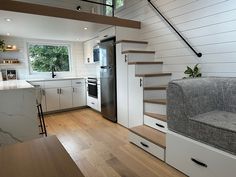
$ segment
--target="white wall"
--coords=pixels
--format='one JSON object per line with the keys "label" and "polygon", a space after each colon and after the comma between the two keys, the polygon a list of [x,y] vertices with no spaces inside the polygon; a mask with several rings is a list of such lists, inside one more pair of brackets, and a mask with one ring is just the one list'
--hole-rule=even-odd
{"label": "white wall", "polygon": [[2,36],[0,36],[0,39],[4,39],[6,44],[15,45],[21,50],[18,52],[8,52],[0,53],[0,58],[16,58],[20,60],[21,64],[18,66],[0,66],[0,69],[16,69],[18,74],[18,78],[21,79],[42,78],[49,78],[51,77],[50,73],[40,74],[31,74],[29,68],[28,58],[27,51],[27,43],[30,42],[48,43],[52,43],[67,44],[71,46],[71,72],[57,73],[57,77],[65,77],[84,76],[95,75],[97,74],[96,69],[97,69],[97,65],[93,64],[84,64],[83,53],[83,47],[82,42],[59,41],[45,40],[31,39],[21,38]]}
{"label": "white wall", "polygon": [[115,15],[120,17],[135,20],[140,20],[142,23],[142,27],[140,35],[140,39],[149,42],[149,48],[156,50],[156,60],[164,61],[164,71],[172,72],[174,78],[179,78],[183,76],[183,73],[187,65],[192,66],[197,63],[200,63],[201,70],[205,76],[236,76],[236,0],[152,0],[160,10],[194,47],[198,51],[203,53],[203,58],[198,58],[177,35],[156,13],[146,0],[126,0],[126,8]]}

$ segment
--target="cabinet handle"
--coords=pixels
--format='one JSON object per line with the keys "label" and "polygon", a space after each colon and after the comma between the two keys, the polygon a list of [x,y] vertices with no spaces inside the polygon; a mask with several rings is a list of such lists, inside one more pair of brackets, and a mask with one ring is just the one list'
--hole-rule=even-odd
{"label": "cabinet handle", "polygon": [[140,77],[140,86],[141,88],[143,84],[142,83],[142,79]]}
{"label": "cabinet handle", "polygon": [[73,86],[73,92],[75,92],[75,88]]}
{"label": "cabinet handle", "polygon": [[150,147],[146,144],[142,142],[140,142],[141,145],[147,148],[148,148]]}
{"label": "cabinet handle", "polygon": [[59,94],[59,89],[57,89],[57,94]]}
{"label": "cabinet handle", "polygon": [[60,87],[60,94],[62,94],[62,89]]}
{"label": "cabinet handle", "polygon": [[207,164],[204,163],[199,161],[200,160],[197,160],[193,158],[191,158],[192,161],[198,165],[203,167],[207,168]]}
{"label": "cabinet handle", "polygon": [[127,62],[127,55],[125,55],[125,62]]}
{"label": "cabinet handle", "polygon": [[156,123],[157,126],[163,128],[164,128],[166,127],[160,124]]}

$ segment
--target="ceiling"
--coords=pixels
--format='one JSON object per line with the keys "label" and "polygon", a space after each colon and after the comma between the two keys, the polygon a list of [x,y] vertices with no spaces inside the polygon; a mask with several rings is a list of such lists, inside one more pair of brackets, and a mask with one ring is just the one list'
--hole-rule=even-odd
{"label": "ceiling", "polygon": [[[109,27],[108,25],[104,25],[95,23],[66,19],[51,17],[35,15],[20,13],[0,10],[0,35],[5,36],[10,32],[10,36],[27,38],[42,39],[56,40],[73,41],[83,41],[87,40],[95,35],[99,32]],[[8,22],[7,23],[6,18],[10,18],[12,21]],[[87,27],[87,30],[83,29]]]}

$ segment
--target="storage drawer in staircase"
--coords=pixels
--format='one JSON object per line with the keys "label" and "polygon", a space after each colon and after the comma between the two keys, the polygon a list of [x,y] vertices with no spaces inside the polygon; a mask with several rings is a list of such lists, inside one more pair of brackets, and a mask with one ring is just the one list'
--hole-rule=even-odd
{"label": "storage drawer in staircase", "polygon": [[129,133],[129,141],[146,151],[160,159],[164,161],[165,159],[165,149],[164,149],[153,143],[141,137],[134,133],[130,132]]}
{"label": "storage drawer in staircase", "polygon": [[163,121],[150,117],[146,115],[144,115],[144,124],[153,128],[161,131],[166,133],[167,131],[167,123]]}
{"label": "storage drawer in staircase", "polygon": [[166,162],[177,169],[190,176],[191,177],[231,177],[235,176],[236,172],[236,156],[230,154],[217,149],[199,142],[195,141],[191,139],[172,132],[167,132],[166,153]]}

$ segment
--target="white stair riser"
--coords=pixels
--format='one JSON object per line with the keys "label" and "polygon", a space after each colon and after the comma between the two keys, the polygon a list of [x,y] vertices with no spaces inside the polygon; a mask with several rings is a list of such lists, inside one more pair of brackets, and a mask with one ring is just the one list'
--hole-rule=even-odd
{"label": "white stair riser", "polygon": [[166,133],[168,129],[167,127],[167,123],[163,121],[156,119],[146,115],[144,115],[144,124],[153,128],[161,131],[165,133]]}
{"label": "white stair riser", "polygon": [[145,77],[144,80],[144,86],[147,87],[156,86],[167,85],[171,79],[171,76],[162,76],[160,77]]}
{"label": "white stair riser", "polygon": [[135,73],[138,74],[147,74],[158,73],[162,72],[162,65],[160,64],[146,64],[142,65],[138,64],[140,65],[136,65],[136,69]]}
{"label": "white stair riser", "polygon": [[147,48],[147,44],[140,44],[128,43],[124,43],[120,46],[122,46],[122,53],[123,51],[132,50],[145,50]]}
{"label": "white stair riser", "polygon": [[[135,134],[131,132],[129,132],[129,141],[146,151],[158,158],[162,160],[163,162],[165,159],[165,149],[164,149],[153,143]],[[141,145],[144,144],[145,144],[145,146]]]}
{"label": "white stair riser", "polygon": [[125,55],[127,55],[128,62],[137,62],[150,61],[154,61],[155,54],[150,54],[136,53],[130,53]]}
{"label": "white stair riser", "polygon": [[166,115],[166,105],[159,104],[145,103],[144,106],[144,112],[150,112],[163,115]]}
{"label": "white stair riser", "polygon": [[166,99],[166,90],[144,90],[144,99]]}

